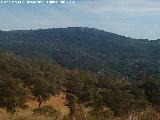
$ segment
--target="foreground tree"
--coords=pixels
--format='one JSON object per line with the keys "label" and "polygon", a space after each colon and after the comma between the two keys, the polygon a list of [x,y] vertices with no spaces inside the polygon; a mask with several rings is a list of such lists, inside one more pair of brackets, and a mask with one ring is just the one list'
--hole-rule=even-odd
{"label": "foreground tree", "polygon": [[68,93],[67,92],[66,99],[66,105],[70,110],[70,114],[69,114],[71,118],[71,120],[75,120],[76,119],[76,115],[75,117],[76,113],[78,104],[78,99],[74,94]]}
{"label": "foreground tree", "polygon": [[50,82],[47,82],[47,79],[46,81],[44,80],[39,80],[32,89],[32,93],[35,98],[33,99],[36,100],[37,100],[39,104],[39,109],[41,106],[41,104],[46,102],[50,97],[51,96],[57,95],[59,92],[58,88],[57,87],[54,83]]}
{"label": "foreground tree", "polygon": [[26,92],[24,88],[22,87],[22,83],[17,80],[16,80],[12,78],[1,78],[0,83],[0,107],[5,108],[6,108],[8,112],[15,112],[15,110],[17,107],[21,108],[19,107],[23,107],[26,100]]}
{"label": "foreground tree", "polygon": [[152,107],[153,105],[159,113],[160,109],[160,82],[155,80],[154,81],[152,80],[148,81],[147,81],[143,83],[140,87],[141,88],[144,90],[146,98],[147,98],[148,102],[152,103]]}

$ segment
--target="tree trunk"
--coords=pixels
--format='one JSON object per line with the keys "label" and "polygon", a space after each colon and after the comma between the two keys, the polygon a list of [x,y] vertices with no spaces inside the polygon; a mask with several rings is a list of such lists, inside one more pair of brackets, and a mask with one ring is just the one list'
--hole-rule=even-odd
{"label": "tree trunk", "polygon": [[76,120],[75,114],[72,114],[71,119],[72,120]]}
{"label": "tree trunk", "polygon": [[72,111],[71,110],[70,115],[71,120],[76,120],[75,112]]}
{"label": "tree trunk", "polygon": [[41,108],[41,106],[42,102],[39,102],[39,108]]}

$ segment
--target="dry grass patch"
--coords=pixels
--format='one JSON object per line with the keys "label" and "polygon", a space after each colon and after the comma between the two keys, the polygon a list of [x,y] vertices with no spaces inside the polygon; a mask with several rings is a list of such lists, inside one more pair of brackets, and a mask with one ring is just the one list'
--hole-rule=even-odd
{"label": "dry grass patch", "polygon": [[54,119],[54,117],[49,117],[41,115],[33,115],[33,112],[31,111],[24,111],[16,112],[15,114],[11,114],[4,111],[2,112],[1,110],[0,115],[0,120],[61,120],[61,118],[57,119],[58,118]]}

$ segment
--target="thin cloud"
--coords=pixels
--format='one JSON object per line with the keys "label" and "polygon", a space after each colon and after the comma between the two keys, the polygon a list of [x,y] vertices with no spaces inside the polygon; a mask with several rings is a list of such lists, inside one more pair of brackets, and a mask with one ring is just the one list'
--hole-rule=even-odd
{"label": "thin cloud", "polygon": [[156,0],[100,0],[102,1],[98,0],[94,0],[94,1],[89,0],[84,2],[81,2],[84,4],[79,4],[79,6],[78,6],[73,10],[79,10],[81,12],[95,14],[102,14],[108,12],[123,12],[127,13],[132,12],[160,12],[160,1]]}

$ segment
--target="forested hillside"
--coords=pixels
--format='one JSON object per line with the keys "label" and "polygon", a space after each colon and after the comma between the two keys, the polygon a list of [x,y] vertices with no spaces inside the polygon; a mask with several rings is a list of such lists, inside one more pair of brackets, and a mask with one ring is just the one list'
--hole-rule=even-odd
{"label": "forested hillside", "polygon": [[100,73],[110,74],[115,75],[121,75],[133,79],[139,71],[144,72],[155,77],[155,78],[159,79],[159,70],[160,64],[159,60],[160,56],[160,41],[158,40],[154,41],[135,39],[130,38],[92,28],[70,27],[72,28],[59,28],[55,29],[35,30],[8,31],[0,31],[0,49],[2,50],[11,52],[21,56],[30,57],[37,57],[51,59],[57,63],[67,68],[71,69],[76,68],[90,70]]}
{"label": "forested hillside", "polygon": [[[0,108],[2,108],[8,112],[3,115],[1,110],[0,114],[0,118],[3,120],[56,120],[125,120],[129,119],[146,120],[155,120],[159,120],[160,102],[160,81],[152,78],[143,74],[138,74],[134,80],[132,81],[126,79],[114,78],[110,77],[106,75],[98,74],[90,71],[86,71],[77,69],[71,70],[66,69],[58,65],[48,61],[43,61],[35,59],[27,59],[19,58],[12,54],[6,53],[0,53]],[[42,106],[42,103],[46,103],[50,98],[50,97],[55,96],[60,94],[60,92],[64,94],[65,105],[69,108],[69,113],[65,115],[61,113],[61,111],[56,109],[52,106]],[[33,100],[39,104],[36,109],[30,110],[27,109],[27,99],[29,96],[33,96]],[[24,111],[28,111],[29,115],[25,113]]]}

